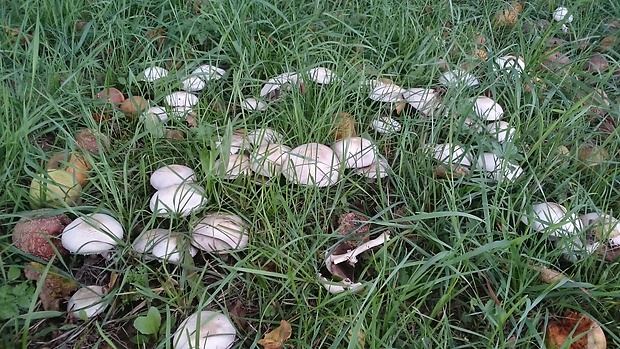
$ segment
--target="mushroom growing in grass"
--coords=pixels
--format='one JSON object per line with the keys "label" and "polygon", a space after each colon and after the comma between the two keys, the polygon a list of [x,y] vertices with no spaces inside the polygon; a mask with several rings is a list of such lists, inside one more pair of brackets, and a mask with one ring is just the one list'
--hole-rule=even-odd
{"label": "mushroom growing in grass", "polygon": [[140,114],[140,120],[144,125],[146,130],[151,134],[157,137],[164,137],[166,132],[165,124],[169,117],[168,113],[163,107],[155,106],[147,109],[144,113]]}
{"label": "mushroom growing in grass", "polygon": [[336,78],[332,71],[327,68],[323,67],[316,67],[318,68],[313,68],[308,71],[308,75],[312,81],[318,84],[325,85],[329,84],[335,80]]}
{"label": "mushroom growing in grass", "polygon": [[120,222],[110,215],[101,213],[95,213],[79,217],[65,227],[61,236],[62,244],[70,253],[87,255],[90,254],[105,254],[115,246],[123,239],[124,234],[124,230]]}
{"label": "mushroom growing in grass", "polygon": [[[172,263],[179,263],[182,259],[184,254],[180,249],[179,239],[178,234],[165,229],[151,229],[142,234],[133,242],[132,247],[136,252],[146,254],[150,257]],[[197,249],[187,242],[187,251],[193,258],[197,253]]]}
{"label": "mushroom growing in grass", "polygon": [[279,75],[275,77],[269,79],[261,89],[260,93],[260,97],[263,97],[269,100],[279,100],[280,98],[281,92],[285,91],[286,92],[291,91],[294,87],[303,86],[303,81],[298,73],[292,72],[288,72]]}
{"label": "mushroom growing in grass", "polygon": [[169,72],[168,70],[160,67],[152,67],[145,69],[140,75],[142,76],[144,81],[149,82],[153,82],[168,76]]}
{"label": "mushroom growing in grass", "polygon": [[76,291],[69,300],[67,304],[68,312],[72,317],[85,320],[93,317],[104,311],[107,305],[104,301],[105,292],[103,287],[94,285],[81,288]]}
{"label": "mushroom growing in grass", "polygon": [[438,83],[446,87],[475,87],[479,86],[479,82],[477,78],[468,72],[460,68],[456,68],[445,72],[438,78]]}
{"label": "mushroom growing in grass", "polygon": [[339,170],[340,163],[336,154],[331,148],[325,145],[317,143],[309,143],[298,146],[289,152],[288,161],[283,164],[282,172],[286,179],[293,183],[307,186],[326,187],[337,183],[340,175]]}
{"label": "mushroom growing in grass", "polygon": [[201,250],[208,252],[226,253],[230,251],[245,248],[248,244],[249,239],[248,228],[248,224],[240,216],[233,214],[219,212],[206,215],[194,225],[190,232],[192,245]]}
{"label": "mushroom growing in grass", "polygon": [[514,71],[519,76],[525,69],[525,63],[522,57],[518,57],[513,55],[505,55],[507,56],[502,56],[494,59],[494,70],[502,73]]}
{"label": "mushroom growing in grass", "polygon": [[250,166],[250,160],[248,155],[244,154],[231,154],[229,155],[225,155],[216,160],[214,164],[214,173],[221,178],[230,180],[235,179],[241,176],[249,175],[251,173]]}
{"label": "mushroom growing in grass", "polygon": [[169,107],[179,108],[194,107],[198,102],[198,97],[191,93],[183,91],[177,91],[165,96],[164,100]]}
{"label": "mushroom growing in grass", "polygon": [[345,165],[346,168],[359,168],[369,166],[376,161],[378,152],[375,145],[368,139],[360,137],[349,137],[337,141],[330,146],[338,158],[341,164]]}
{"label": "mushroom growing in grass", "polygon": [[487,130],[489,134],[496,138],[499,143],[511,142],[513,139],[516,132],[516,129],[510,126],[508,122],[502,121],[497,121],[490,123],[486,126],[486,130]]}
{"label": "mushroom growing in grass", "polygon": [[90,129],[86,128],[82,128],[76,132],[74,136],[75,144],[77,147],[91,154],[95,155],[101,153],[105,153],[110,146],[110,141],[108,136],[97,130]]}
{"label": "mushroom growing in grass", "polygon": [[450,143],[442,143],[444,144],[427,145],[423,148],[428,154],[432,156],[435,160],[439,162],[435,170],[437,177],[445,178],[462,176],[469,173],[469,167],[471,164],[472,157],[462,146]]}
{"label": "mushroom growing in grass", "polygon": [[574,235],[583,229],[583,224],[576,214],[569,215],[567,209],[562,205],[552,202],[545,202],[541,203],[537,203],[532,205],[529,212],[521,217],[521,221],[535,231],[539,233],[550,229],[550,237],[560,237],[566,235]]}
{"label": "mushroom growing in grass", "polygon": [[364,167],[354,169],[354,173],[370,179],[384,178],[388,176],[391,168],[386,158],[382,155],[378,154],[376,159],[371,165]]}
{"label": "mushroom growing in grass", "polygon": [[190,316],[182,322],[174,333],[172,345],[174,349],[227,349],[231,347],[235,341],[237,332],[231,320],[225,315],[219,312],[209,311],[199,311]]}
{"label": "mushroom growing in grass", "polygon": [[169,217],[172,215],[179,215],[184,218],[201,209],[205,202],[204,193],[204,188],[196,183],[188,182],[166,187],[158,190],[151,198],[149,204],[149,208],[156,216],[163,217]]}
{"label": "mushroom growing in grass", "polygon": [[240,104],[241,108],[244,110],[251,112],[257,111],[261,111],[266,110],[267,106],[264,102],[260,101],[255,98],[247,98],[243,100],[242,100]]}
{"label": "mushroom growing in grass", "polygon": [[372,88],[369,94],[369,98],[374,101],[394,104],[404,100],[403,94],[407,91],[396,84],[378,81],[375,83],[370,83]]}
{"label": "mushroom growing in grass", "polygon": [[414,108],[421,113],[426,116],[432,115],[432,114],[439,106],[439,97],[434,90],[430,89],[422,88],[411,88],[403,91],[403,96],[406,102]]}
{"label": "mushroom growing in grass", "polygon": [[586,230],[586,239],[592,244],[596,244],[602,246],[602,254],[607,258],[607,250],[620,249],[620,221],[614,217],[603,213],[591,212],[579,217]]}
{"label": "mushroom growing in grass", "polygon": [[197,179],[193,170],[187,166],[176,164],[172,164],[161,167],[153,172],[150,177],[150,183],[157,191],[171,186],[189,182],[193,182]]}
{"label": "mushroom growing in grass", "polygon": [[92,164],[84,154],[75,152],[68,153],[60,152],[52,156],[48,161],[46,165],[46,170],[63,170],[73,176],[83,189],[88,183],[89,172],[92,168]]}
{"label": "mushroom growing in grass", "polygon": [[141,96],[131,96],[126,99],[120,104],[119,108],[126,116],[133,117],[139,115],[149,108],[149,101]]}
{"label": "mushroom growing in grass", "polygon": [[249,131],[245,136],[245,137],[250,144],[256,147],[259,147],[266,144],[275,143],[282,143],[284,140],[284,136],[276,130],[269,128],[260,128]]}
{"label": "mushroom growing in grass", "polygon": [[24,252],[45,260],[49,260],[57,253],[61,256],[65,255],[69,252],[63,247],[59,236],[67,225],[71,223],[71,219],[64,214],[53,214],[53,211],[48,209],[32,211],[32,215],[21,217],[14,227],[12,233],[12,242],[15,247]]}
{"label": "mushroom growing in grass", "polygon": [[400,123],[389,116],[381,116],[371,122],[371,128],[375,130],[377,133],[384,134],[395,134],[401,131],[402,127]]}
{"label": "mushroom growing in grass", "polygon": [[262,176],[271,177],[279,176],[282,172],[283,165],[288,161],[288,153],[292,150],[288,146],[276,143],[267,143],[255,149],[250,153],[249,160],[249,166],[252,171]]}
{"label": "mushroom growing in grass", "polygon": [[475,113],[480,119],[488,121],[495,121],[501,119],[504,113],[502,106],[489,97],[481,96],[471,100],[474,104],[473,109]]}
{"label": "mushroom growing in grass", "polygon": [[523,170],[520,166],[513,163],[492,153],[482,153],[478,158],[476,164],[477,168],[490,176],[494,181],[514,181],[523,174]]}
{"label": "mushroom growing in grass", "polygon": [[59,169],[53,169],[34,177],[31,182],[29,193],[32,200],[32,206],[36,208],[42,205],[60,205],[65,204],[71,206],[77,205],[82,188],[76,177],[66,171]]}
{"label": "mushroom growing in grass", "polygon": [[206,82],[219,80],[225,75],[226,71],[223,69],[211,65],[205,64],[206,65],[201,65],[196,68],[192,71],[190,75],[194,77],[197,77]]}
{"label": "mushroom growing in grass", "polygon": [[231,133],[233,134],[224,135],[220,136],[219,140],[215,142],[215,147],[225,154],[236,154],[244,151],[250,148],[251,144],[246,135],[239,133]]}
{"label": "mushroom growing in grass", "polygon": [[553,17],[556,22],[561,22],[562,24],[561,29],[565,34],[568,30],[568,28],[567,24],[572,22],[573,20],[573,15],[569,14],[569,10],[565,7],[557,7],[553,12]]}

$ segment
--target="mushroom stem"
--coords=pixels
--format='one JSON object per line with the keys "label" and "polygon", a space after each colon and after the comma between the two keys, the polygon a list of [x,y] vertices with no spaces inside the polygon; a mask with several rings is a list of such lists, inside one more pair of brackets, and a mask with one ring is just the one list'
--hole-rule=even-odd
{"label": "mushroom stem", "polygon": [[345,261],[352,265],[357,263],[357,256],[362,253],[377,246],[381,245],[390,239],[389,233],[383,233],[378,237],[368,241],[360,245],[354,249],[346,253],[335,256],[332,257],[332,264],[339,264],[345,262]]}

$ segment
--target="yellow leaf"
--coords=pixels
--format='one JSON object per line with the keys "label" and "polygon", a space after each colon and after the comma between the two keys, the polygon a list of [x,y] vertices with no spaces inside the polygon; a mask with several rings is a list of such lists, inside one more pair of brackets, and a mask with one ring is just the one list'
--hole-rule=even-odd
{"label": "yellow leaf", "polygon": [[258,340],[259,345],[263,346],[264,349],[280,349],[283,345],[286,340],[290,338],[292,331],[291,325],[285,320],[281,320],[280,326],[270,332],[266,333],[263,339]]}

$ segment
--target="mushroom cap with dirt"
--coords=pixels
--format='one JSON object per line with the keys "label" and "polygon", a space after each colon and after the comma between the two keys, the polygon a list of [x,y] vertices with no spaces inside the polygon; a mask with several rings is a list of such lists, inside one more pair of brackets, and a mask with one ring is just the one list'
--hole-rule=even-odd
{"label": "mushroom cap with dirt", "polygon": [[171,186],[195,181],[196,177],[193,170],[187,166],[176,164],[172,164],[161,167],[153,172],[150,177],[150,183],[152,187],[158,190]]}
{"label": "mushroom cap with dirt", "polygon": [[185,217],[202,208],[205,201],[204,195],[205,191],[203,187],[195,183],[188,182],[166,187],[159,190],[151,197],[149,204],[149,208],[156,216],[163,217],[168,217],[176,214]]}
{"label": "mushroom cap with dirt", "polygon": [[93,317],[103,312],[107,305],[104,301],[105,292],[102,286],[91,286],[83,287],[77,290],[68,301],[67,306],[68,311],[71,316],[78,319],[82,319],[82,313],[85,317],[85,320]]}
{"label": "mushroom cap with dirt", "polygon": [[[177,233],[172,232],[166,229],[158,229],[160,228],[145,231],[133,242],[132,247],[136,252],[144,254],[160,260],[172,263],[179,263],[183,257],[183,251],[181,251]],[[195,256],[198,250],[187,242],[187,251],[191,256]]]}
{"label": "mushroom cap with dirt", "polygon": [[231,320],[225,315],[220,312],[210,311],[200,311],[191,315],[180,324],[173,336],[173,342],[172,344],[174,349],[227,349],[231,347],[236,339],[237,332]]}
{"label": "mushroom cap with dirt", "polygon": [[339,168],[340,164],[337,156],[331,148],[325,145],[317,143],[309,143],[298,146],[289,152],[288,161],[284,163],[282,170],[284,177],[293,183],[308,186],[326,187],[337,183],[340,178]]}
{"label": "mushroom cap with dirt", "polygon": [[61,238],[62,244],[69,252],[77,254],[101,254],[107,252],[119,243],[117,242],[122,240],[124,235],[124,229],[118,220],[108,214],[100,213],[95,213],[79,217],[65,227],[62,233]]}
{"label": "mushroom cap with dirt", "polygon": [[343,164],[348,168],[360,168],[369,166],[376,161],[378,154],[376,146],[368,139],[361,137],[347,137],[334,142],[331,147],[342,165]]}
{"label": "mushroom cap with dirt", "polygon": [[15,247],[26,253],[45,260],[50,260],[58,252],[61,256],[69,253],[63,246],[59,236],[67,225],[71,223],[71,219],[64,214],[54,214],[54,211],[49,209],[31,211],[32,215],[21,217],[14,227],[12,233],[12,241]]}
{"label": "mushroom cap with dirt", "polygon": [[218,212],[206,215],[194,225],[191,231],[191,239],[192,245],[201,250],[208,252],[226,253],[232,250],[245,248],[248,244],[249,239],[248,230],[248,225],[239,215]]}

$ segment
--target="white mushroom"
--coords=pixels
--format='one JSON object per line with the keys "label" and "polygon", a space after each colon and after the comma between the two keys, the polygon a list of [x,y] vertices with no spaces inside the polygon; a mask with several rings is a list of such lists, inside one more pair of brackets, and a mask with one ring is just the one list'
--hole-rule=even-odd
{"label": "white mushroom", "polygon": [[280,133],[270,128],[260,128],[248,132],[246,136],[245,136],[249,143],[256,147],[267,144],[272,143],[282,143],[284,140],[284,136]]}
{"label": "white mushroom", "polygon": [[354,172],[359,175],[372,179],[380,178],[384,178],[388,176],[391,168],[387,160],[382,155],[378,154],[376,161],[370,165],[365,167],[359,168],[354,169]]}
{"label": "white mushroom", "polygon": [[232,250],[241,249],[247,246],[249,239],[247,224],[240,216],[234,214],[222,213],[213,213],[206,216],[196,223],[191,231],[191,243],[197,248],[207,252],[214,252],[225,253]]}
{"label": "white mushroom", "polygon": [[202,80],[206,82],[214,80],[220,80],[226,72],[225,70],[211,65],[200,65],[190,73],[191,76],[199,77]]}
{"label": "white mushroom", "polygon": [[288,160],[283,167],[283,174],[287,180],[297,184],[311,186],[324,187],[332,185],[337,183],[339,179],[339,161],[335,153],[330,147],[317,143],[307,143],[290,150]]}
{"label": "white mushroom", "polygon": [[195,95],[188,92],[182,91],[177,91],[165,96],[164,100],[165,100],[166,104],[172,107],[191,107],[195,106],[198,102],[198,97]]}
{"label": "white mushroom", "polygon": [[142,73],[145,81],[150,82],[166,77],[169,73],[166,69],[159,67],[151,67],[149,68],[148,68]]}
{"label": "white mushroom", "polygon": [[455,144],[449,143],[443,143],[445,144],[440,144],[428,146],[426,148],[434,159],[446,165],[452,164],[459,165],[470,166],[472,157],[463,147]]}
{"label": "white mushroom", "polygon": [[318,68],[313,68],[308,71],[308,74],[311,80],[319,84],[329,84],[335,79],[335,75],[332,72],[332,71],[326,68],[322,67],[316,67]]}
{"label": "white mushroom", "polygon": [[395,103],[403,100],[403,94],[406,90],[395,84],[385,83],[379,82],[372,88],[369,94],[369,98],[374,101],[391,103]]}
{"label": "white mushroom", "polygon": [[122,226],[119,221],[109,215],[101,213],[96,213],[79,217],[65,227],[62,233],[61,240],[63,246],[72,253],[81,254],[100,254],[105,253],[117,245],[118,241],[123,239],[124,231]]}
{"label": "white mushroom", "polygon": [[489,97],[481,96],[471,100],[474,104],[473,109],[476,115],[480,118],[484,120],[493,121],[501,119],[504,113],[502,106]]}
{"label": "white mushroom", "polygon": [[[132,245],[133,248],[136,252],[146,254],[160,260],[172,263],[179,263],[183,257],[183,253],[179,249],[178,235],[165,229],[152,229],[147,231],[146,231],[137,238]],[[191,256],[195,256],[197,253],[197,249],[188,244],[187,251]]]}
{"label": "white mushroom", "polygon": [[375,145],[370,140],[360,137],[348,137],[339,140],[332,144],[331,148],[335,153],[341,164],[344,164],[348,168],[359,168],[369,166],[374,163],[377,158],[377,150]]}
{"label": "white mushroom", "polygon": [[250,163],[248,155],[244,154],[230,154],[222,157],[215,161],[214,166],[215,174],[225,179],[230,179],[230,180],[238,178],[238,177],[250,174]]}
{"label": "white mushroom", "polygon": [[487,173],[493,180],[500,181],[506,180],[511,181],[515,180],[523,174],[523,169],[517,165],[492,153],[482,153],[477,160],[477,168]]}
{"label": "white mushroom", "polygon": [[169,118],[168,114],[165,108],[157,106],[154,106],[149,108],[139,116],[143,120],[148,117],[152,117],[154,119],[158,119],[163,122],[167,121]]}
{"label": "white mushroom", "polygon": [[479,86],[479,82],[477,78],[464,70],[459,68],[455,68],[455,69],[442,73],[438,80],[439,84],[448,87],[462,86],[467,87],[474,87]]}
{"label": "white mushroom", "polygon": [[513,55],[508,55],[500,57],[494,59],[494,62],[497,67],[497,70],[494,66],[494,70],[499,71],[509,71],[514,70],[519,76],[525,69],[525,63],[522,57],[517,57]]}
{"label": "white mushroom", "polygon": [[183,217],[188,216],[192,213],[202,208],[204,201],[204,188],[197,184],[189,182],[170,186],[159,190],[151,197],[149,205],[150,210],[157,216],[162,217],[168,217],[172,214],[178,214]]}
{"label": "white mushroom", "polygon": [[521,221],[532,228],[535,232],[542,232],[548,229],[551,229],[550,234],[551,237],[560,237],[568,235],[574,235],[583,229],[582,222],[576,214],[572,214],[569,216],[566,208],[559,204],[552,202],[546,202],[542,203],[537,203],[532,205],[531,212],[521,217]]}
{"label": "white mushroom", "polygon": [[512,141],[516,132],[516,129],[510,126],[508,122],[502,121],[497,121],[490,123],[486,126],[486,130],[488,131],[490,135],[494,136],[500,143],[508,142]]}
{"label": "white mushroom", "polygon": [[567,23],[571,23],[573,20],[573,16],[569,14],[569,10],[565,7],[557,7],[553,12],[553,17],[555,21],[560,22],[564,21]]}
{"label": "white mushroom", "polygon": [[291,72],[287,72],[279,75],[273,78],[270,78],[262,88],[260,92],[260,96],[264,97],[277,90],[284,90],[288,91],[292,90],[292,86],[298,86],[302,81],[298,73]]}
{"label": "white mushroom", "polygon": [[620,247],[620,221],[614,217],[607,214],[601,214],[594,212],[580,216],[580,218],[584,227],[585,227],[592,238],[604,244],[610,248],[616,248]]}
{"label": "white mushroom", "polygon": [[247,137],[247,136],[235,133],[232,134],[221,136],[219,140],[215,142],[215,147],[222,152],[232,154],[236,154],[249,148],[251,144]]}
{"label": "white mushroom", "polygon": [[439,99],[437,95],[434,90],[430,89],[422,88],[411,88],[403,91],[403,96],[406,102],[408,103],[414,108],[424,115],[429,115],[433,113],[439,106]]}
{"label": "white mushroom", "polygon": [[67,306],[69,314],[73,317],[79,319],[83,319],[81,314],[85,316],[86,319],[91,318],[103,312],[107,305],[103,299],[105,295],[103,287],[94,285],[93,286],[83,287],[77,290],[68,301]]}
{"label": "white mushroom", "polygon": [[173,349],[227,349],[231,347],[236,339],[236,330],[231,320],[225,315],[219,312],[209,311],[201,311],[193,314],[183,321],[176,330],[173,337]]}
{"label": "white mushroom", "polygon": [[249,98],[242,100],[240,104],[241,108],[248,111],[260,111],[264,110],[268,107],[265,103],[254,98]]}
{"label": "white mushroom", "polygon": [[159,190],[170,186],[177,185],[188,182],[192,182],[196,180],[196,177],[193,170],[187,166],[176,164],[172,164],[161,167],[153,172],[150,177],[150,184],[157,190]]}
{"label": "white mushroom", "polygon": [[198,92],[204,89],[206,85],[206,82],[198,76],[189,76],[181,81],[182,87],[183,85],[182,89],[188,92]]}
{"label": "white mushroom", "polygon": [[260,146],[250,153],[249,159],[250,163],[249,165],[251,170],[260,175],[270,177],[279,176],[282,172],[282,167],[288,160],[288,153],[292,150],[288,146],[276,143],[268,143]]}
{"label": "white mushroom", "polygon": [[371,126],[376,132],[383,134],[392,134],[400,132],[402,128],[401,124],[397,121],[388,116],[382,116],[372,121]]}

